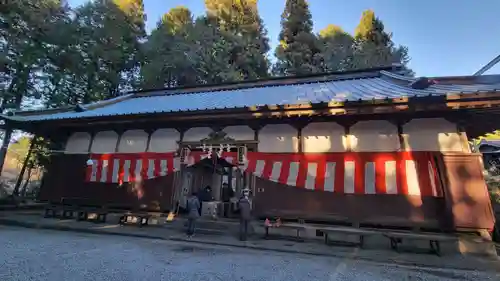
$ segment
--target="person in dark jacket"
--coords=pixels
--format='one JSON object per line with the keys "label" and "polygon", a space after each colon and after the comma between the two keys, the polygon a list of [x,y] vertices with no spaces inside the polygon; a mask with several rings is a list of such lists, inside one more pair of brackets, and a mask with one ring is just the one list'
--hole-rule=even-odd
{"label": "person in dark jacket", "polygon": [[213,200],[212,194],[212,190],[210,186],[208,184],[202,191],[198,193],[198,198],[200,203],[199,212],[200,216],[202,212],[202,206],[203,202],[208,202]]}
{"label": "person in dark jacket", "polygon": [[242,241],[246,241],[247,239],[248,229],[248,225],[251,219],[251,202],[249,197],[250,193],[249,189],[244,189],[242,193],[243,193],[243,195],[240,199],[238,203],[240,212],[240,240]]}
{"label": "person in dark jacket", "polygon": [[210,186],[208,184],[199,194],[199,200],[202,202],[208,202],[213,200],[212,194],[212,190]]}
{"label": "person in dark jacket", "polygon": [[193,192],[189,198],[187,200],[188,218],[188,222],[187,235],[190,237],[194,235],[195,229],[195,224],[200,215],[199,212],[200,206],[200,202],[197,196],[196,192]]}

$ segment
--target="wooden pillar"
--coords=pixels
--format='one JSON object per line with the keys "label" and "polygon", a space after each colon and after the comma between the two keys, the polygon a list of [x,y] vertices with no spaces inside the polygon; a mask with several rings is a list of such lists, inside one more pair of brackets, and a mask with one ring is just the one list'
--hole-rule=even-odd
{"label": "wooden pillar", "polygon": [[145,152],[148,152],[150,149],[150,144],[152,136],[152,134],[157,130],[153,129],[147,129],[144,131],[148,134],[147,139]]}
{"label": "wooden pillar", "polygon": [[356,121],[358,120],[349,119],[347,120],[341,120],[337,121],[338,124],[344,127],[344,135],[346,142],[346,152],[350,152],[352,151],[351,142],[351,127],[358,122]]}
{"label": "wooden pillar", "polygon": [[297,152],[301,153],[303,152],[303,148],[302,129],[305,128],[310,122],[310,120],[300,120],[302,121],[297,121],[292,123],[291,125],[297,130],[297,136],[296,134],[297,140]]}
{"label": "wooden pillar", "polygon": [[393,119],[388,121],[397,127],[398,136],[400,148],[399,151],[405,151],[409,150],[409,147],[406,146],[408,146],[407,141],[404,136],[404,131],[403,129],[404,125],[410,121],[410,119],[403,119],[399,118],[397,119]]}
{"label": "wooden pillar", "polygon": [[114,130],[115,134],[116,132],[118,136],[117,139],[117,141],[115,147],[114,152],[118,152],[120,144],[122,140],[122,136],[125,131],[126,130]]}
{"label": "wooden pillar", "polygon": [[90,136],[90,141],[88,146],[87,151],[89,154],[92,152],[92,147],[95,135],[96,135],[96,132],[89,132]]}
{"label": "wooden pillar", "polygon": [[471,149],[466,132],[465,127],[465,123],[463,120],[459,120],[461,121],[457,122],[457,132],[459,136],[461,145],[462,147],[462,152],[467,153],[471,153]]}

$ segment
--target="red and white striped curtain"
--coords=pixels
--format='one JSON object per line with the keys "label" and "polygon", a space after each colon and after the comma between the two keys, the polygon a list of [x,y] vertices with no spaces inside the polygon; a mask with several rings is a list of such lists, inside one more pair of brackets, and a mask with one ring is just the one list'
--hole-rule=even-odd
{"label": "red and white striped curtain", "polygon": [[[246,164],[241,169],[258,177],[291,186],[313,190],[333,192],[344,194],[394,194],[441,197],[443,193],[439,183],[436,165],[433,158],[433,154],[429,152],[397,152],[351,153],[272,153],[248,152]],[[174,157],[174,153],[139,153],[135,154],[94,154],[90,156],[94,163],[88,167],[87,180],[95,182],[125,182],[152,178],[166,175],[180,169],[179,158]],[[188,166],[195,164],[207,157],[206,153],[198,152],[192,152],[187,159]],[[221,157],[230,163],[234,163],[237,156],[236,152],[223,152]]]}
{"label": "red and white striped curtain", "polygon": [[138,181],[144,179],[150,179],[166,175],[175,171],[180,171],[180,166],[179,159],[174,157],[176,153],[155,153],[146,152],[142,153],[121,153],[103,154],[91,154],[90,157],[92,164],[87,166],[86,180],[90,182],[115,183],[132,182]]}
{"label": "red and white striped curtain", "polygon": [[432,153],[422,152],[352,153],[333,153],[313,154],[285,153],[281,154],[269,153],[249,152],[247,156],[248,162],[243,169],[261,178],[305,189],[334,192],[344,194],[388,194],[411,195],[441,197],[442,193],[435,164]]}

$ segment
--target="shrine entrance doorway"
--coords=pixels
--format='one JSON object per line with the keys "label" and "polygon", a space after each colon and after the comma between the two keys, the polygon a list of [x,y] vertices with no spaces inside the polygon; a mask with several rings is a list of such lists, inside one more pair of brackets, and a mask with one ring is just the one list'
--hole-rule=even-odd
{"label": "shrine entrance doorway", "polygon": [[191,174],[191,185],[188,191],[200,193],[205,187],[210,186],[212,190],[212,196],[215,201],[222,201],[223,199],[222,189],[223,183],[228,184],[230,188],[233,187],[231,181],[233,169],[231,164],[224,160],[219,158],[211,159],[206,158],[191,166],[186,168],[186,173]]}
{"label": "shrine entrance doorway", "polygon": [[[186,202],[188,197],[191,193],[196,192],[201,197],[206,187],[210,185],[211,191],[211,198],[199,198],[207,201],[202,203],[202,215],[209,216],[223,217],[230,218],[236,216],[237,202],[244,187],[245,179],[244,181],[245,174],[243,174],[235,167],[222,158],[215,157],[213,158],[205,158],[194,164],[183,168],[182,179],[181,185],[182,189],[179,203],[182,208],[185,208]],[[207,210],[203,205],[211,207]]]}
{"label": "shrine entrance doorway", "polygon": [[237,215],[237,204],[243,189],[247,188],[253,190],[251,184],[253,175],[241,171],[238,165],[238,158],[244,153],[246,158],[247,143],[236,141],[225,138],[214,139],[214,137],[197,142],[187,143],[185,142],[180,144],[180,156],[182,167],[182,174],[180,181],[177,185],[177,190],[179,193],[179,206],[184,207],[187,197],[193,192],[201,193],[207,186],[211,186],[211,200],[208,205],[214,206],[217,217],[231,217]]}

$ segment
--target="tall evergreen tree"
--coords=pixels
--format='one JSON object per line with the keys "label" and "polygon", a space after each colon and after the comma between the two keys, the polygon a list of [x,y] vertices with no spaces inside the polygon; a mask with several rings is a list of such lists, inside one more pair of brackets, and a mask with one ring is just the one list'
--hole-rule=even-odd
{"label": "tall evergreen tree", "polygon": [[392,39],[392,34],[385,31],[384,24],[375,14],[371,9],[363,12],[360,22],[355,32],[355,38],[356,40],[354,58],[351,63],[351,68],[355,69],[372,67],[387,66],[393,63],[400,63],[405,65],[409,62],[408,51],[406,47],[402,46],[396,46]]}
{"label": "tall evergreen tree", "polygon": [[268,64],[267,53],[270,49],[266,30],[257,9],[257,0],[205,0],[208,17],[216,21],[218,26],[223,32],[230,33],[228,36],[234,36],[242,44],[234,50],[237,53],[231,62],[241,73],[244,79],[256,79],[268,76]]}
{"label": "tall evergreen tree", "polygon": [[193,71],[191,62],[186,59],[186,55],[189,50],[188,32],[193,26],[193,19],[190,11],[186,7],[180,6],[172,9],[162,17],[144,45],[145,62],[141,70],[143,88],[158,88],[180,86],[196,84],[196,75]]}
{"label": "tall evergreen tree", "polygon": [[19,1],[8,1],[0,9],[0,60],[2,64],[0,70],[0,85],[1,111],[8,109],[19,110],[24,100],[32,98],[39,99],[42,91],[38,86],[44,82],[43,72],[48,52],[58,34],[55,25],[65,13],[64,8],[59,0],[21,0]]}
{"label": "tall evergreen tree", "polygon": [[276,49],[275,53],[277,61],[274,67],[274,73],[281,76],[296,75],[301,75],[315,73],[321,71],[321,64],[317,61],[321,52],[316,36],[312,33],[313,25],[312,17],[306,0],[287,0],[284,11],[281,17],[281,23],[282,29],[279,35],[279,45]]}
{"label": "tall evergreen tree", "polygon": [[[7,110],[19,110],[26,101],[38,101],[42,94],[46,78],[44,74],[49,51],[58,35],[56,25],[65,14],[65,7],[61,0],[20,0],[18,1],[5,1],[0,7],[0,112],[2,113]],[[8,128],[3,134],[3,141],[0,151],[0,171],[1,173],[6,153],[6,149],[11,139],[12,131]]]}
{"label": "tall evergreen tree", "polygon": [[61,79],[59,90],[49,93],[47,100],[47,106],[57,106],[67,104],[86,103],[118,96],[123,91],[135,88],[138,81],[140,65],[143,59],[141,53],[141,42],[145,37],[145,17],[142,0],[96,0],[87,3],[75,9],[71,24],[66,25],[67,31],[73,33],[67,38],[72,42],[65,46],[67,54],[71,54],[72,63],[58,64],[53,75],[65,74]]}
{"label": "tall evergreen tree", "polygon": [[393,36],[385,31],[384,25],[380,19],[376,17],[373,10],[367,10],[362,12],[362,16],[358,25],[355,31],[355,35],[356,39],[365,41],[373,43],[377,45],[385,46],[389,46],[391,43],[391,37]]}
{"label": "tall evergreen tree", "polygon": [[173,8],[167,13],[162,17],[160,24],[164,24],[168,25],[169,30],[168,31],[172,34],[176,34],[181,32],[185,29],[186,25],[193,25],[193,17],[191,11],[187,7],[183,6],[179,6]]}
{"label": "tall evergreen tree", "polygon": [[198,17],[193,26],[188,32],[189,35],[188,40],[186,58],[191,64],[193,70],[195,70],[198,84],[211,84],[235,81],[241,81],[245,79],[245,75],[235,62],[240,54],[242,44],[241,37],[235,35],[229,32],[226,32],[220,29],[217,22],[212,17]]}
{"label": "tall evergreen tree", "polygon": [[353,56],[353,45],[354,41],[353,37],[339,26],[331,24],[319,32],[319,39],[322,51],[321,54],[321,59],[324,72],[339,71],[343,71],[348,70]]}

